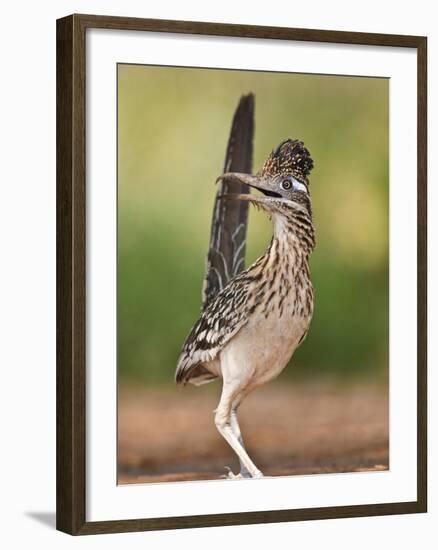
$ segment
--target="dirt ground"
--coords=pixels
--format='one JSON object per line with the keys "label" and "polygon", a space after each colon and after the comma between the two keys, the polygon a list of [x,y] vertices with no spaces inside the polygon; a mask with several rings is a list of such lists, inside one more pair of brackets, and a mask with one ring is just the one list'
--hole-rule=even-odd
{"label": "dirt ground", "polygon": [[[290,475],[378,470],[388,469],[388,386],[359,383],[344,385],[330,383],[318,384],[304,382],[284,383],[276,382],[258,390],[248,397],[239,410],[239,420],[248,453],[265,475]],[[237,474],[238,462],[232,451],[216,430],[212,412],[218,402],[220,382],[199,388],[169,389],[155,388],[151,389],[122,387],[119,393],[118,444],[118,484],[211,479],[220,479],[227,465]]]}

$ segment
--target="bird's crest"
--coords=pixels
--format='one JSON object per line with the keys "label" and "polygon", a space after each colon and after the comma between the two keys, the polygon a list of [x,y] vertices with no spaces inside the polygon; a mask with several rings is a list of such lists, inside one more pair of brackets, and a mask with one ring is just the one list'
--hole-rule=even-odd
{"label": "bird's crest", "polygon": [[272,152],[264,164],[260,175],[291,175],[300,181],[309,185],[308,176],[313,167],[313,162],[309,152],[302,141],[289,139],[286,139],[277,146]]}

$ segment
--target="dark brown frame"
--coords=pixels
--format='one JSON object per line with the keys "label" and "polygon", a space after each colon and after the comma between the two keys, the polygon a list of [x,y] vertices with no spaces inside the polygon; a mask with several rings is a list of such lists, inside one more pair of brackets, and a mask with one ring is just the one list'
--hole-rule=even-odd
{"label": "dark brown frame", "polygon": [[[57,529],[74,535],[259,523],[427,512],[427,332],[427,272],[427,187],[427,37],[239,25],[84,15],[71,15],[57,21]],[[85,419],[86,371],[85,346],[85,294],[86,254],[85,131],[85,34],[87,28],[100,28],[270,39],[416,48],[417,52],[418,113],[418,291],[418,394],[417,501],[407,502],[288,510],[90,522],[86,521]]]}

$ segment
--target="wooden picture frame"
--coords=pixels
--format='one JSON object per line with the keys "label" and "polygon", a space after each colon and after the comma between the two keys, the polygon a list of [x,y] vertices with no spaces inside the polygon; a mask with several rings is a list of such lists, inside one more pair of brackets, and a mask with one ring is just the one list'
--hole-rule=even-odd
{"label": "wooden picture frame", "polygon": [[[427,188],[427,41],[425,37],[225,24],[86,15],[71,15],[57,21],[57,529],[73,535],[231,525],[425,512],[427,508],[427,424],[426,331],[427,315],[426,304]],[[417,113],[418,127],[417,142],[418,286],[417,405],[417,500],[407,502],[252,512],[88,522],[86,518],[86,315],[86,160],[85,133],[86,120],[85,95],[86,60],[86,31],[92,28],[234,37],[412,48],[417,51]]]}

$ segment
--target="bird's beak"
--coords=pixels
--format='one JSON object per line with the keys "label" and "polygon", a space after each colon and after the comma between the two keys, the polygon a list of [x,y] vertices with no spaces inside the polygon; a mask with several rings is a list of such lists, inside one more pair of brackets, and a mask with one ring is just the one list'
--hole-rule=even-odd
{"label": "bird's beak", "polygon": [[[273,185],[267,179],[261,176],[257,175],[253,175],[242,173],[238,173],[230,172],[222,175],[217,178],[216,182],[222,181],[227,179],[232,181],[236,181],[242,184],[245,184],[251,187],[260,191],[265,195],[269,197],[281,197],[281,195],[273,190]],[[235,197],[246,201],[245,195],[239,195]],[[256,199],[258,198],[263,200],[262,197],[256,197],[252,196],[252,199]]]}

